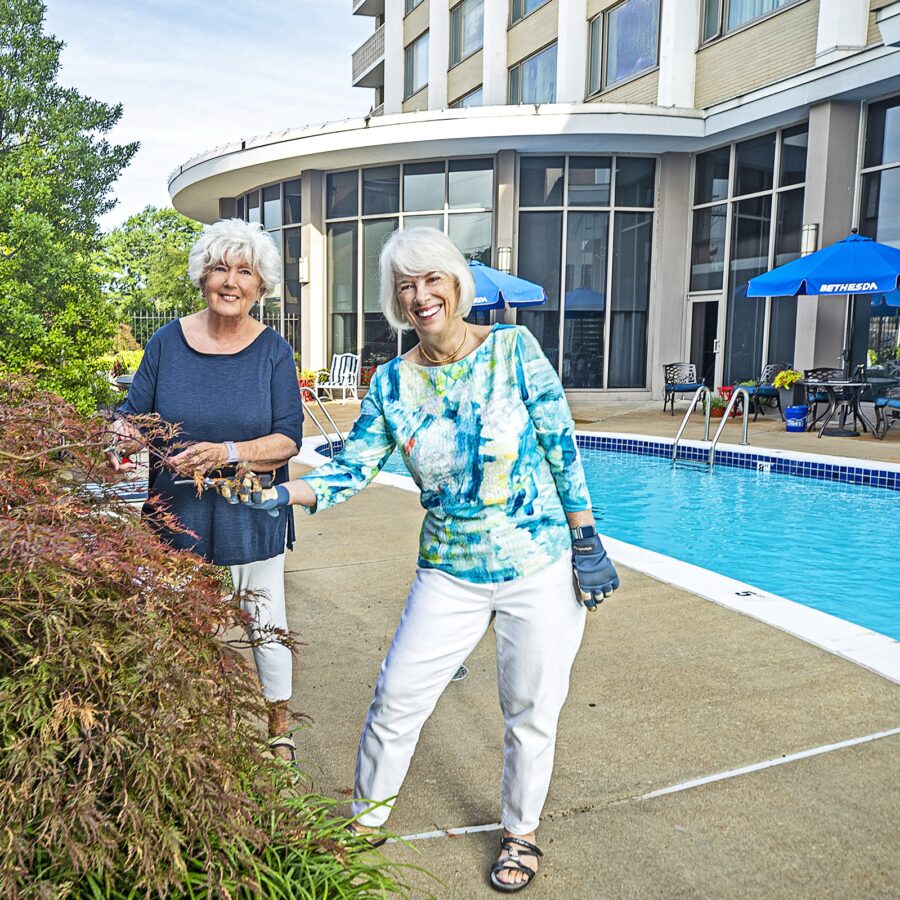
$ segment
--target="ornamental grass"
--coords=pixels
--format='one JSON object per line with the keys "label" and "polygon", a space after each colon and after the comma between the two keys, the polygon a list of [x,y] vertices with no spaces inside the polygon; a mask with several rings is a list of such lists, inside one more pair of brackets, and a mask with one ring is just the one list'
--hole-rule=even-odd
{"label": "ornamental grass", "polygon": [[[407,895],[392,865],[357,838],[346,838],[336,802],[304,791],[291,767],[268,755],[260,726],[266,711],[251,670],[222,638],[245,621],[236,601],[224,596],[219,571],[188,552],[176,552],[153,536],[135,511],[104,488],[84,488],[107,478],[102,449],[110,442],[107,422],[82,416],[57,396],[38,390],[24,378],[0,377],[0,896],[5,898],[262,897],[320,898]],[[143,423],[148,441],[170,434],[162,424],[148,420]],[[288,634],[267,637],[291,643]]]}

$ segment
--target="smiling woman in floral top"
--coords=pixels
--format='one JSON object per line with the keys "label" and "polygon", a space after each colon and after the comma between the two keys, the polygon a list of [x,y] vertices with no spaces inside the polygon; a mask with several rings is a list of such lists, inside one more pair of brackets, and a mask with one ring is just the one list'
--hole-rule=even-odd
{"label": "smiling woman in floral top", "polygon": [[396,330],[415,329],[420,344],[376,370],[358,418],[339,456],[305,476],[265,493],[259,507],[272,511],[291,502],[316,512],[348,499],[371,482],[396,446],[420,490],[425,511],[416,577],[379,677],[360,742],[355,789],[358,830],[368,833],[383,825],[406,774],[421,729],[449,681],[494,620],[500,699],[506,725],[501,807],[503,834],[499,858],[489,876],[496,889],[515,892],[531,882],[541,853],[533,842],[550,781],[558,717],[568,690],[569,673],[583,634],[585,612],[573,587],[573,562],[580,592],[590,606],[619,585],[616,573],[594,531],[590,500],[574,438],[572,417],[556,374],[530,331],[520,327],[468,325],[464,320],[474,301],[474,282],[465,260],[450,240],[438,231],[424,228],[392,234],[381,254],[381,303],[386,318]]}

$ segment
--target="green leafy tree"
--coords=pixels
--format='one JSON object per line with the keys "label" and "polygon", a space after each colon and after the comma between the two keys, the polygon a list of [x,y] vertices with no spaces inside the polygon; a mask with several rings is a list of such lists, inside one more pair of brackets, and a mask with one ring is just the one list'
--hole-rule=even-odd
{"label": "green leafy tree", "polygon": [[100,275],[93,259],[99,242],[98,218],[112,208],[111,186],[137,150],[137,144],[114,145],[103,137],[121,117],[121,106],[101,103],[57,83],[62,42],[44,32],[45,5],[37,0],[1,0],[0,5],[0,301],[4,307],[0,323],[0,369],[31,373],[42,386],[58,392],[85,411],[103,397],[107,386],[94,375],[99,357],[111,347],[115,327],[113,314],[102,293]]}
{"label": "green leafy tree", "polygon": [[202,298],[187,276],[187,260],[189,250],[203,226],[173,210],[148,206],[105,235],[99,261],[107,296],[123,316],[146,311],[170,312],[177,310],[183,313],[202,308]]}

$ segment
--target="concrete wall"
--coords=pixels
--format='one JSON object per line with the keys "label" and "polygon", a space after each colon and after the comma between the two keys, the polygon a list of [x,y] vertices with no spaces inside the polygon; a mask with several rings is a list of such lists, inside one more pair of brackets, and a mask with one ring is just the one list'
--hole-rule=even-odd
{"label": "concrete wall", "polygon": [[430,0],[425,0],[403,19],[403,39],[404,47],[409,45],[414,39],[424,32],[428,30],[430,13]]}
{"label": "concrete wall", "polygon": [[515,24],[507,33],[507,68],[514,65],[556,39],[558,32],[558,0],[552,0]]}
{"label": "concrete wall", "polygon": [[657,102],[659,79],[659,72],[657,68],[643,75],[633,79],[625,84],[607,90],[593,96],[587,102],[592,103],[607,102],[653,104]]}
{"label": "concrete wall", "polygon": [[807,0],[722,38],[697,52],[695,102],[697,108],[704,108],[716,102],[735,97],[794,74],[811,69],[815,63],[819,0]]}
{"label": "concrete wall", "polygon": [[451,69],[447,74],[446,106],[447,105],[481,85],[483,78],[483,50],[478,50],[470,56]]}
{"label": "concrete wall", "polygon": [[427,85],[412,95],[403,102],[402,110],[404,113],[424,110],[428,110],[428,87]]}

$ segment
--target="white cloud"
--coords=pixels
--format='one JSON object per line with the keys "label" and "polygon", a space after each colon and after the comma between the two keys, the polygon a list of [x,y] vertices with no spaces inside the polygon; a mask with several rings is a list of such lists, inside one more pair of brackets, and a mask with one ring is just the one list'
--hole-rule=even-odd
{"label": "white cloud", "polygon": [[167,189],[168,173],[191,157],[211,148],[258,134],[364,114],[372,103],[372,91],[351,88],[351,54],[373,31],[374,19],[352,16],[347,0],[289,0],[245,0],[215,4],[198,0],[49,0],[46,29],[65,42],[59,81],[104,102],[123,103],[123,117],[110,136],[115,142],[141,141],[141,150],[113,188],[119,204],[102,222],[108,228],[149,204],[170,206]]}

